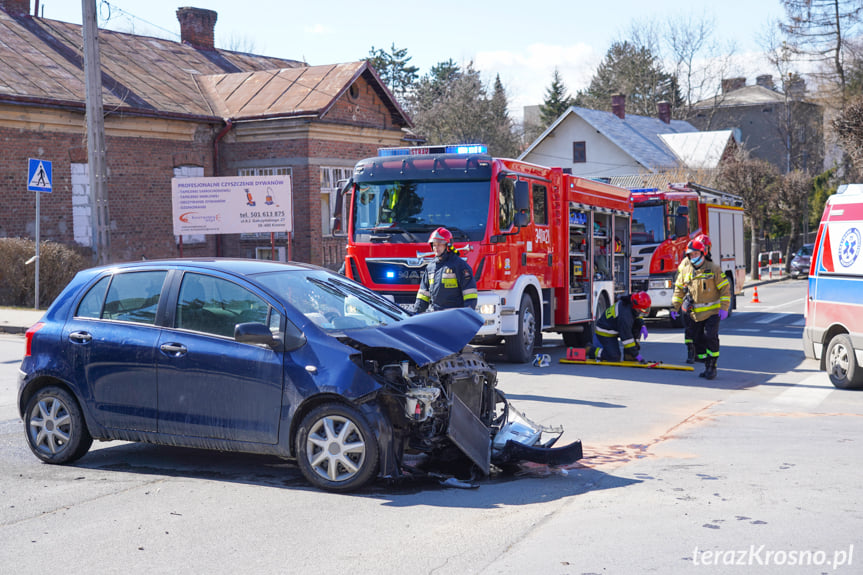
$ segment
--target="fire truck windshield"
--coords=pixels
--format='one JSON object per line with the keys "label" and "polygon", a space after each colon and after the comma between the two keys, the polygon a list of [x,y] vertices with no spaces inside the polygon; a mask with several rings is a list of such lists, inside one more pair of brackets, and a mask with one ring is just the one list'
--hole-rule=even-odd
{"label": "fire truck windshield", "polygon": [[664,204],[660,203],[654,204],[647,203],[643,204],[635,204],[632,219],[632,245],[658,244],[662,242],[666,239],[666,229],[665,208]]}
{"label": "fire truck windshield", "polygon": [[488,221],[490,190],[490,181],[397,181],[393,182],[362,182],[357,185],[353,200],[354,242],[380,241],[398,243],[425,243],[430,232],[443,225],[452,233],[455,241],[480,241],[484,236]]}

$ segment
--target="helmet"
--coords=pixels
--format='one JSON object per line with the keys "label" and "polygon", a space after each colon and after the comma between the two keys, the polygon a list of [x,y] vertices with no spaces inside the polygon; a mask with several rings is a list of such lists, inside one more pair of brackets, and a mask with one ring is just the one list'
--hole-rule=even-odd
{"label": "helmet", "polygon": [[428,241],[430,245],[435,240],[440,240],[446,242],[447,246],[451,246],[453,239],[452,233],[443,227],[439,227],[430,234]]}
{"label": "helmet", "polygon": [[705,248],[709,252],[712,246],[711,241],[708,235],[703,233],[698,236],[695,239],[700,241]]}
{"label": "helmet", "polygon": [[[706,247],[701,238],[707,236],[699,236],[689,242],[686,250],[686,254],[693,252],[698,251],[704,254],[708,253],[708,247]],[[708,246],[709,244],[709,238],[708,240]]]}
{"label": "helmet", "polygon": [[651,305],[651,299],[648,293],[644,292],[637,292],[631,295],[631,299],[632,307],[637,311],[642,313],[646,313],[650,309]]}

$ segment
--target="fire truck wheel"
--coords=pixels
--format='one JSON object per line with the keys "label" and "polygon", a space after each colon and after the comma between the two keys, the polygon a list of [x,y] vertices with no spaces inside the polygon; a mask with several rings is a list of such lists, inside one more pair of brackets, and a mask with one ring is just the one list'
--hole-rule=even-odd
{"label": "fire truck wheel", "polygon": [[521,301],[518,322],[518,333],[513,337],[506,338],[505,345],[505,354],[509,360],[514,363],[525,363],[529,361],[533,355],[534,349],[536,329],[536,319],[532,300],[528,294],[523,294]]}

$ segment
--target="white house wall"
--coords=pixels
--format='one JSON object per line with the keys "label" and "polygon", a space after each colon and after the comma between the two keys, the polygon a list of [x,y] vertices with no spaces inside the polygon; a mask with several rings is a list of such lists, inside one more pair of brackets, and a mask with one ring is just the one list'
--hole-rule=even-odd
{"label": "white house wall", "polygon": [[[643,168],[631,157],[576,114],[571,114],[563,121],[522,159],[529,162],[545,166],[571,168],[573,175],[588,178],[597,178],[617,176],[635,175],[644,172]],[[586,141],[586,163],[572,163],[572,148],[575,141]]]}

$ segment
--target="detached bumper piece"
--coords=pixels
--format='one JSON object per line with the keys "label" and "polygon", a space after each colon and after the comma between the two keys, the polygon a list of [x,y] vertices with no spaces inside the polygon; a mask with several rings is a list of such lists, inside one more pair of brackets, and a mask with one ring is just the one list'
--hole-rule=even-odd
{"label": "detached bumper piece", "polygon": [[560,447],[529,446],[509,439],[503,448],[494,459],[494,463],[513,463],[525,461],[553,466],[560,466],[573,463],[583,457],[582,441],[578,440],[566,446]]}

